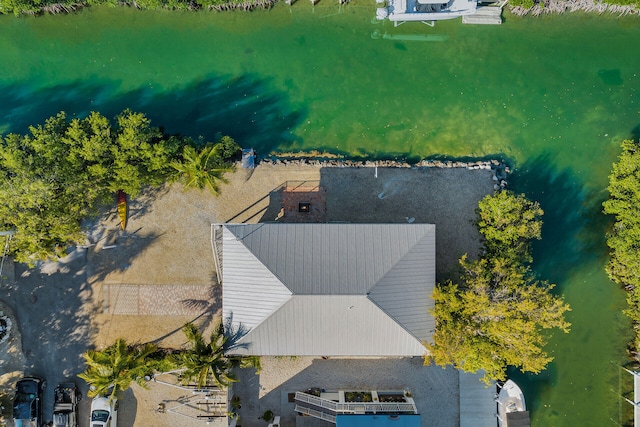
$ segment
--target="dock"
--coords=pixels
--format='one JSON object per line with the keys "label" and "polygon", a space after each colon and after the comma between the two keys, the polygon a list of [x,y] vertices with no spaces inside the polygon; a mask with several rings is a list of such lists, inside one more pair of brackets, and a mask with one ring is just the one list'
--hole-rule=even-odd
{"label": "dock", "polygon": [[496,416],[496,409],[495,394],[496,387],[494,381],[488,386],[480,380],[484,374],[482,371],[476,374],[459,371],[459,396],[460,418],[460,427],[495,427],[497,423]]}
{"label": "dock", "polygon": [[500,25],[502,22],[502,7],[498,6],[481,6],[476,9],[476,13],[471,15],[466,15],[462,16],[462,24]]}

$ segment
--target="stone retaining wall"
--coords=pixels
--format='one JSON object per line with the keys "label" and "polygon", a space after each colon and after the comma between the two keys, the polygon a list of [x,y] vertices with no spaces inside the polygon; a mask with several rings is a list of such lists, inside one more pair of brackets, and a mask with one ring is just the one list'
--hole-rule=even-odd
{"label": "stone retaining wall", "polygon": [[511,171],[509,167],[504,162],[494,159],[490,160],[470,161],[430,160],[426,159],[414,164],[410,164],[404,161],[390,160],[363,161],[343,159],[335,159],[331,158],[327,159],[307,158],[286,158],[272,157],[259,160],[258,165],[264,164],[274,166],[284,166],[337,167],[337,168],[348,167],[354,167],[358,168],[369,167],[404,168],[463,168],[471,170],[475,170],[484,169],[493,171],[492,178],[495,182],[494,187],[495,190],[505,189],[508,185],[507,178]]}

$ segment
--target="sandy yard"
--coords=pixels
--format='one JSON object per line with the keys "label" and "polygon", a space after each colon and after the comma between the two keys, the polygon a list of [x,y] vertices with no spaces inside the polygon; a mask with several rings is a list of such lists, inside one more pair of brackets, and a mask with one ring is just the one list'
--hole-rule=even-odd
{"label": "sandy yard", "polygon": [[[0,290],[0,298],[14,314],[17,328],[29,324],[36,328],[43,323],[31,321],[36,304],[41,304],[36,311],[50,323],[59,315],[59,334],[76,337],[63,357],[71,363],[56,375],[53,361],[44,369],[38,366],[37,351],[22,355],[19,334],[15,334],[10,354],[0,347],[3,372],[0,385],[11,387],[19,371],[46,376],[50,383],[75,376],[83,370],[80,355],[88,346],[103,347],[120,336],[131,342],[157,342],[160,346],[179,347],[185,343],[180,328],[186,321],[194,321],[205,328],[219,319],[221,310],[221,291],[217,283],[210,238],[211,223],[236,222],[294,221],[294,216],[281,215],[283,187],[322,187],[326,193],[326,207],[322,218],[328,222],[393,223],[411,222],[436,224],[437,272],[439,282],[451,276],[461,254],[478,250],[478,235],[472,222],[477,201],[493,190],[492,171],[457,168],[378,168],[376,177],[371,167],[354,168],[263,164],[252,171],[241,170],[229,175],[218,197],[194,190],[185,192],[177,185],[146,193],[130,202],[129,219],[126,231],[119,231],[115,208],[90,225],[87,247],[77,249],[66,264],[42,263],[33,272],[17,265],[15,279],[5,279]],[[288,402],[281,405],[283,393],[302,387],[335,387],[404,388],[412,390],[421,410],[434,426],[457,426],[457,373],[435,367],[421,367],[421,359],[359,360],[284,359],[264,358],[262,375],[242,372],[243,381],[233,388],[243,402],[240,412],[243,426],[266,426],[258,417],[265,409],[288,410]],[[149,391],[134,387],[122,399],[120,426],[143,426],[203,425],[203,421],[156,410],[159,403],[183,402],[187,392],[154,383]],[[81,409],[81,426],[88,425],[89,399],[84,398]],[[59,313],[66,298],[73,301],[75,313]],[[50,282],[69,286],[55,293],[42,284]],[[48,300],[57,300],[55,313],[47,313]],[[45,414],[50,414],[52,401],[45,398]],[[85,393],[86,385],[76,379]],[[347,370],[351,375],[338,375]],[[283,416],[283,421],[294,420]]]}

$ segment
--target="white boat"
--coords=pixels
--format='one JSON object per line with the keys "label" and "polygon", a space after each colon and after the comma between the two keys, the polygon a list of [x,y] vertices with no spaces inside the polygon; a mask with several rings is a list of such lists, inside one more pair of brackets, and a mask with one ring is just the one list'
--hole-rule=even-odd
{"label": "white boat", "polygon": [[502,387],[498,395],[497,402],[497,416],[500,427],[530,427],[530,417],[526,407],[524,396],[521,390],[516,383],[511,380],[507,380]]}
{"label": "white boat", "polygon": [[389,19],[396,26],[406,22],[422,22],[433,27],[434,21],[439,20],[453,19],[467,15],[476,14],[478,0],[387,0],[387,4],[378,8],[376,16],[378,20]]}

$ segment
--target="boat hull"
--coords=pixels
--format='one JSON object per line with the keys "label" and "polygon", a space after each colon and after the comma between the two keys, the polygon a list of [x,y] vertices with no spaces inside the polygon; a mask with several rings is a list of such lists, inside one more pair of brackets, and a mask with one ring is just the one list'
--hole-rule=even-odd
{"label": "boat hull", "polygon": [[517,384],[511,380],[507,380],[501,388],[497,400],[497,410],[498,424],[502,427],[530,427],[530,422],[529,412],[526,409],[526,405],[523,393]]}

